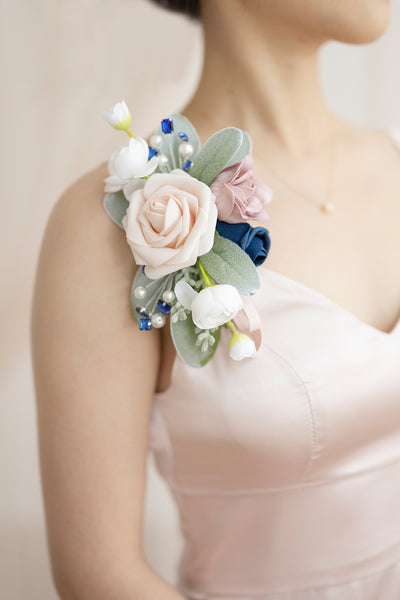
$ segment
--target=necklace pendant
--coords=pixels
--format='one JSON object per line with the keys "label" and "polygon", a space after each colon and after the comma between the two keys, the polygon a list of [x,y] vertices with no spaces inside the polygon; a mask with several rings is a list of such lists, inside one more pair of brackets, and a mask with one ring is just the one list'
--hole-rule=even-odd
{"label": "necklace pendant", "polygon": [[334,204],[331,202],[327,202],[321,205],[321,210],[327,214],[331,214],[334,210]]}

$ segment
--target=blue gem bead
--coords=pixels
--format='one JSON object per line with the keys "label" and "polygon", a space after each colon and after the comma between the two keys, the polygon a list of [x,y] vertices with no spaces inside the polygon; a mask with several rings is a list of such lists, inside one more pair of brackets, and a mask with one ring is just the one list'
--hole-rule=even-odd
{"label": "blue gem bead", "polygon": [[145,265],[143,265],[142,268],[142,273],[145,274]]}
{"label": "blue gem bead", "polygon": [[162,313],[166,315],[168,315],[170,314],[171,306],[167,303],[160,299],[157,304],[157,309]]}
{"label": "blue gem bead", "polygon": [[136,310],[137,313],[146,317],[148,317],[148,313],[147,315],[145,308],[137,305]]}
{"label": "blue gem bead", "polygon": [[153,156],[158,154],[158,151],[153,148],[150,145],[149,147],[148,160],[150,160]]}
{"label": "blue gem bead", "polygon": [[141,330],[151,330],[151,318],[147,317],[146,318],[142,318],[140,319],[139,328]]}
{"label": "blue gem bead", "polygon": [[173,125],[173,120],[169,118],[168,118],[161,120],[161,127],[163,132],[166,133],[170,133],[174,130]]}
{"label": "blue gem bead", "polygon": [[192,160],[191,162],[188,158],[183,165],[182,169],[184,170],[188,170],[191,166],[192,164]]}
{"label": "blue gem bead", "polygon": [[182,132],[178,132],[180,133],[178,134],[180,138],[184,141],[188,141],[188,137],[186,133]]}

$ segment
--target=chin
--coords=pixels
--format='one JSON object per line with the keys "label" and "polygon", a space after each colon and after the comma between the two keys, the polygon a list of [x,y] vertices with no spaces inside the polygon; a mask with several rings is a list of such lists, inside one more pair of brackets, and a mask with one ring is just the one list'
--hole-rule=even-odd
{"label": "chin", "polygon": [[266,31],[270,28],[287,30],[292,30],[296,38],[312,45],[330,40],[334,40],[352,44],[362,44],[372,42],[384,34],[390,24],[391,12],[391,0],[256,0],[235,0],[240,3],[242,9],[265,23]]}
{"label": "chin", "polygon": [[[331,15],[332,19],[327,32],[327,39],[332,39],[346,43],[353,44],[363,44],[372,42],[380,38],[386,31],[390,25],[391,13],[391,5],[390,0],[352,0],[345,2],[341,0],[337,3],[329,2],[336,7],[332,7]],[[342,11],[338,10],[342,5]]]}

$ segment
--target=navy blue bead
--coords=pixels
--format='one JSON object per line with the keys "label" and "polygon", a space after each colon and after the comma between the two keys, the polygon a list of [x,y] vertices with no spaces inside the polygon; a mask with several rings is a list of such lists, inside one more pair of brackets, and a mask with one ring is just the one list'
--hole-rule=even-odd
{"label": "navy blue bead", "polygon": [[163,301],[160,299],[157,304],[157,309],[162,313],[166,315],[168,315],[170,314],[171,306],[167,303]]}
{"label": "navy blue bead", "polygon": [[151,325],[151,318],[147,317],[146,318],[142,318],[140,319],[139,328],[141,330],[150,330],[152,326]]}
{"label": "navy blue bead", "polygon": [[143,265],[142,268],[142,273],[145,274],[145,265]]}
{"label": "navy blue bead", "polygon": [[148,160],[150,160],[153,156],[158,154],[158,151],[150,146],[149,147]]}
{"label": "navy blue bead", "polygon": [[138,307],[137,305],[136,310],[137,313],[146,317],[148,317],[148,314],[147,314],[145,309],[143,307],[139,306]]}
{"label": "navy blue bead", "polygon": [[184,164],[182,168],[183,170],[187,170],[191,167],[192,163],[193,162],[188,159],[187,159]]}
{"label": "navy blue bead", "polygon": [[178,134],[180,138],[184,141],[188,141],[188,137],[186,133],[182,132],[178,132],[180,133]]}
{"label": "navy blue bead", "polygon": [[173,124],[173,120],[169,118],[168,118],[161,120],[161,127],[163,132],[166,133],[171,133],[174,129]]}

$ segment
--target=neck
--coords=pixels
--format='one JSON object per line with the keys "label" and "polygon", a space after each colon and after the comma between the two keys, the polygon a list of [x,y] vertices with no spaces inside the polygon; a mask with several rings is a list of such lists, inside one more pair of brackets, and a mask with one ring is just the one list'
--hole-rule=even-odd
{"label": "neck", "polygon": [[195,124],[208,133],[227,126],[236,126],[248,131],[253,141],[253,152],[255,156],[280,154],[294,163],[301,158],[312,158],[328,147],[336,118],[328,109],[324,101],[319,79],[318,64],[318,52],[321,42],[296,31],[296,27],[273,19],[258,18],[254,11],[246,11],[244,5],[236,0],[231,1],[222,14],[220,3],[207,1],[202,4],[205,47],[203,69],[198,88],[191,101],[182,112]]}

